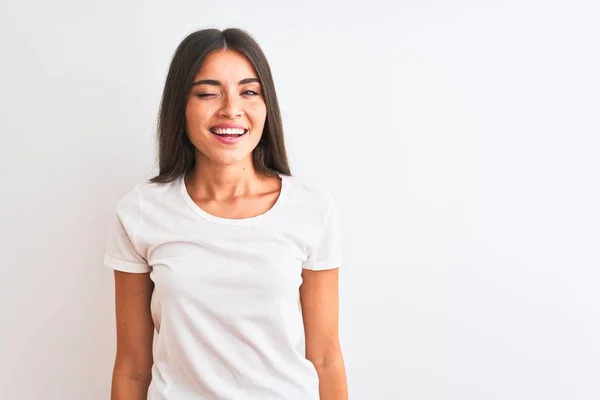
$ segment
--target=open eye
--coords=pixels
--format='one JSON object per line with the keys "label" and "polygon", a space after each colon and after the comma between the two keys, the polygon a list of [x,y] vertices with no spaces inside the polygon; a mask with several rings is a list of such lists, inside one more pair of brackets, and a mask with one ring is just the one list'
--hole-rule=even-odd
{"label": "open eye", "polygon": [[255,96],[257,96],[259,95],[259,93],[253,90],[247,90],[241,93],[244,95]]}

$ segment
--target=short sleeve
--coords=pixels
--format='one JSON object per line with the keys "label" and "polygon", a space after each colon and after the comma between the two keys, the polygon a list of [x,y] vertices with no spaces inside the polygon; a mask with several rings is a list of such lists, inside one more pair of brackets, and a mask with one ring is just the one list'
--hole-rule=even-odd
{"label": "short sleeve", "polygon": [[138,273],[150,272],[151,268],[135,244],[135,236],[140,220],[139,195],[135,189],[119,201],[109,223],[108,234],[105,247],[104,264],[109,268],[125,272]]}
{"label": "short sleeve", "polygon": [[303,263],[302,268],[312,270],[321,270],[334,269],[340,267],[342,260],[342,250],[338,211],[337,206],[334,200],[330,197],[328,210],[319,238],[314,245],[308,248],[308,255],[307,260]]}

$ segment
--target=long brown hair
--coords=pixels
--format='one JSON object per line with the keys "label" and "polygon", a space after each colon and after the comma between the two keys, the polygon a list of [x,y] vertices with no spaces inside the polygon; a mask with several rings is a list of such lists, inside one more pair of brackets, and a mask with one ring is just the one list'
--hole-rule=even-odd
{"label": "long brown hair", "polygon": [[270,66],[261,48],[248,32],[240,29],[231,28],[222,31],[217,29],[204,29],[189,34],[178,46],[171,60],[161,100],[157,128],[157,138],[159,174],[149,180],[154,183],[169,183],[195,166],[195,148],[185,132],[185,112],[188,94],[192,87],[194,78],[207,56],[216,50],[225,49],[234,50],[246,56],[255,68],[261,83],[267,110],[266,119],[261,139],[253,152],[253,163],[257,172],[267,175],[291,175],[284,141],[281,115]]}

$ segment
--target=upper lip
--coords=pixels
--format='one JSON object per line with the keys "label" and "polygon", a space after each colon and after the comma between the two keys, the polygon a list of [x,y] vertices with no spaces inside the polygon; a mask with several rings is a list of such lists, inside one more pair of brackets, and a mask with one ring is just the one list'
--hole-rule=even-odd
{"label": "upper lip", "polygon": [[230,124],[221,124],[211,127],[211,129],[242,129],[246,130],[247,128],[241,125],[237,124],[233,124],[229,123]]}

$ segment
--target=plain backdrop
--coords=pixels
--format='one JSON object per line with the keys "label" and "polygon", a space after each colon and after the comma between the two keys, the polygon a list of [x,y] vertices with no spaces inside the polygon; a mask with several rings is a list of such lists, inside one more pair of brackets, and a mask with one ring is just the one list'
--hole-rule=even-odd
{"label": "plain backdrop", "polygon": [[281,104],[291,164],[294,174],[330,188],[340,206],[345,259],[340,278],[340,331],[352,400],[532,400],[591,400],[600,398],[600,119],[600,8],[595,2],[434,0],[336,2],[232,1],[26,1],[3,1],[0,11],[0,165],[1,169],[0,398],[15,400],[107,400],[115,348],[113,274],[102,263],[108,220],[119,198],[154,171],[156,114],[169,62],[178,43],[191,31],[207,27],[247,29],[261,44],[271,64]]}

